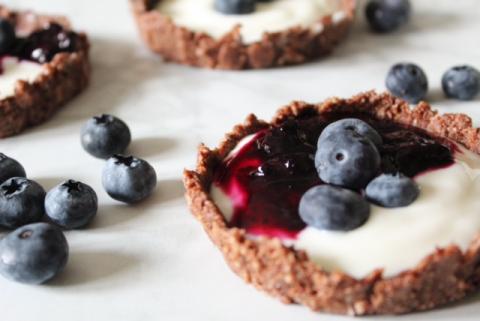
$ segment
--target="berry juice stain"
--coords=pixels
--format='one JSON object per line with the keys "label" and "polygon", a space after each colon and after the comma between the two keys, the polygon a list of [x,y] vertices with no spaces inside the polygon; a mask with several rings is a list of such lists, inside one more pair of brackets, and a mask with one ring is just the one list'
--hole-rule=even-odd
{"label": "berry juice stain", "polygon": [[417,129],[402,127],[396,124],[368,119],[365,115],[352,115],[330,114],[320,116],[316,115],[286,120],[281,124],[259,132],[249,141],[216,169],[213,184],[222,190],[233,204],[234,214],[228,226],[242,228],[252,235],[259,236],[277,237],[285,240],[293,239],[307,226],[298,215],[298,205],[302,196],[309,188],[322,183],[315,168],[314,159],[318,137],[327,125],[337,120],[348,117],[360,118],[368,123],[379,132],[383,139],[383,144],[379,149],[382,159],[382,173],[395,173],[399,172],[411,177],[433,170],[452,165],[455,146],[445,140],[437,139]]}

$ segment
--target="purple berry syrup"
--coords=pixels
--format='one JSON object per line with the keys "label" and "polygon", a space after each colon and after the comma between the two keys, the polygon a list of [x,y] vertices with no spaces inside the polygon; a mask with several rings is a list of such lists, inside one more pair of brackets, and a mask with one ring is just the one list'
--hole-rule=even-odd
{"label": "purple berry syrup", "polygon": [[25,60],[43,64],[51,61],[56,54],[62,52],[72,52],[78,49],[78,35],[74,32],[65,30],[63,27],[57,24],[50,24],[48,27],[34,32],[25,38],[19,37],[15,39],[15,42],[9,50],[0,59],[0,74],[3,73],[2,63],[2,59],[7,56],[12,57],[16,57],[21,60]]}
{"label": "purple berry syrup", "polygon": [[396,124],[372,120],[362,115],[333,115],[311,116],[287,120],[281,124],[259,132],[234,155],[219,166],[216,170],[213,184],[224,192],[233,203],[234,211],[230,226],[245,229],[250,235],[276,237],[283,239],[295,239],[299,232],[307,226],[300,218],[298,212],[298,204],[303,194],[311,187],[322,183],[314,166],[314,158],[318,137],[327,125],[342,118],[349,117],[361,118],[377,130],[383,139],[383,144],[379,149],[382,159],[382,173],[400,172],[411,177],[433,170],[444,168],[453,164],[454,160],[455,145],[441,139],[433,137],[417,129],[403,127]]}

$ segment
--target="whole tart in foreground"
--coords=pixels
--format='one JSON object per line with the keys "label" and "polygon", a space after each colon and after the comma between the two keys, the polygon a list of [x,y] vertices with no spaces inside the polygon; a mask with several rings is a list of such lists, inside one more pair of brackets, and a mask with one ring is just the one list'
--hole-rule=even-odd
{"label": "whole tart in foreground", "polygon": [[167,60],[198,67],[221,69],[253,69],[298,64],[303,63],[328,54],[340,42],[346,37],[354,18],[356,0],[284,0],[258,1],[255,11],[244,14],[225,14],[214,9],[214,0],[130,0],[141,36],[151,50],[161,55]]}
{"label": "whole tart in foreground", "polygon": [[[478,200],[480,160],[480,130],[472,127],[471,119],[463,114],[440,115],[423,101],[411,110],[408,103],[386,94],[368,92],[349,99],[330,99],[321,104],[293,103],[280,109],[270,123],[250,115],[244,123],[235,127],[216,150],[200,146],[197,167],[194,171],[185,171],[184,180],[189,207],[216,246],[220,249],[231,269],[247,282],[287,303],[298,303],[317,311],[349,315],[398,314],[431,309],[463,298],[480,288],[480,204]],[[317,230],[305,224],[299,217],[298,206],[302,194],[311,187],[322,183],[318,177],[313,160],[318,136],[329,123],[346,118],[362,119],[378,131],[384,141],[379,147],[382,170],[400,171],[414,180],[420,188],[420,197],[408,207],[388,209],[372,205],[369,219],[359,228],[346,232]]]}
{"label": "whole tart in foreground", "polygon": [[19,133],[28,127],[40,124],[47,120],[62,106],[82,91],[88,84],[90,73],[90,68],[88,56],[89,44],[85,34],[72,31],[68,20],[64,17],[40,15],[29,11],[15,11],[0,5],[0,18],[7,20],[15,30],[15,36],[9,48],[2,48],[1,58],[0,91],[0,137],[8,137]]}

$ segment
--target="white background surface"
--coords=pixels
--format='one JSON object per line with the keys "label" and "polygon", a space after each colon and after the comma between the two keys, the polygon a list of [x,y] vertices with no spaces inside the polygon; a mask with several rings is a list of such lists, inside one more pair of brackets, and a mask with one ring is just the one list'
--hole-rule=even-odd
{"label": "white background surface", "polygon": [[[71,1],[63,0],[10,0],[5,2],[12,6],[69,15],[76,28],[89,32],[92,45],[93,78],[90,88],[64,109],[51,121],[16,137],[0,141],[0,150],[24,163],[30,177],[50,188],[64,179],[74,178],[92,185],[100,196],[100,210],[92,227],[82,231],[69,232],[67,236],[71,246],[71,258],[64,273],[48,286],[24,286],[0,279],[0,317],[2,321],[25,320],[128,320],[242,320],[319,320],[332,321],[345,319],[310,312],[302,307],[284,305],[246,285],[227,268],[219,253],[209,241],[198,223],[190,216],[183,198],[181,174],[184,167],[193,168],[197,144],[202,141],[211,146],[216,145],[225,132],[252,111],[264,118],[270,118],[276,109],[294,99],[316,102],[333,95],[346,96],[372,88],[383,90],[384,75],[392,64],[399,61],[413,61],[423,66],[430,79],[431,89],[430,102],[445,112],[466,112],[480,120],[480,100],[466,103],[445,100],[439,90],[442,71],[455,64],[469,63],[480,67],[480,9],[476,0],[414,0],[415,9],[412,23],[394,35],[378,36],[368,33],[361,16],[349,40],[328,59],[298,67],[262,71],[236,72],[216,72],[166,64],[145,49],[139,39],[126,0]],[[124,119],[131,127],[134,139],[130,152],[151,161],[158,173],[159,186],[155,196],[138,206],[126,206],[109,199],[99,184],[103,162],[87,155],[79,145],[79,128],[88,117],[101,113],[111,113]],[[462,303],[436,311],[403,317],[381,317],[374,320],[478,320],[480,313],[480,298],[472,298]]]}

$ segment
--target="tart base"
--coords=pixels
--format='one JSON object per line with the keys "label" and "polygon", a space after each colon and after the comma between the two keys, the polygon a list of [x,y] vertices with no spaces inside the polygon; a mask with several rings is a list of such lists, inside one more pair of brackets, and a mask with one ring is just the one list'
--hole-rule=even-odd
{"label": "tart base", "polygon": [[195,171],[184,171],[184,180],[187,200],[191,211],[200,222],[212,241],[222,252],[226,261],[233,271],[246,281],[286,303],[297,303],[307,306],[315,311],[352,315],[399,314],[432,309],[460,299],[480,289],[480,235],[473,240],[465,253],[456,245],[440,248],[425,258],[416,266],[394,277],[384,279],[381,268],[362,279],[356,279],[342,272],[327,272],[309,259],[306,253],[283,245],[278,239],[261,238],[257,240],[249,239],[244,229],[228,227],[223,215],[210,196],[210,187],[215,169],[232,150],[242,138],[259,130],[280,123],[287,118],[330,112],[363,112],[372,117],[422,129],[435,136],[448,138],[461,144],[476,153],[480,153],[480,130],[472,127],[472,120],[464,114],[448,114],[440,115],[424,102],[419,103],[414,109],[410,109],[409,104],[388,94],[378,94],[374,92],[367,92],[349,99],[334,98],[316,105],[296,101],[280,109],[270,123],[259,120],[253,115],[248,116],[244,123],[235,127],[217,149],[211,150],[203,145],[199,147],[197,167]]}
{"label": "tart base", "polygon": [[324,27],[322,31],[313,31],[307,28],[297,27],[280,32],[272,33],[265,33],[262,40],[251,44],[242,43],[239,26],[218,40],[204,33],[195,32],[175,24],[171,18],[154,9],[160,0],[130,0],[133,12],[140,34],[144,41],[151,50],[163,56],[166,60],[192,66],[215,69],[230,69],[234,70],[249,69],[257,69],[305,63],[316,58],[329,54],[337,44],[341,42],[347,35],[354,18],[356,0],[341,0],[343,11],[346,15],[339,23],[334,23],[332,16],[322,17],[321,21]]}
{"label": "tart base", "polygon": [[[62,106],[82,91],[88,84],[90,76],[90,65],[88,56],[89,44],[85,34],[78,33],[78,50],[71,53],[58,53],[52,61],[42,65],[43,73],[32,82],[18,81],[15,90],[16,95],[0,100],[0,138],[16,135],[27,128],[45,122]],[[70,24],[66,18],[58,16],[39,15],[29,11],[13,11],[0,5],[0,17],[9,19],[15,26],[18,34],[25,35],[44,27],[53,22],[58,23],[69,30]]]}

